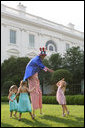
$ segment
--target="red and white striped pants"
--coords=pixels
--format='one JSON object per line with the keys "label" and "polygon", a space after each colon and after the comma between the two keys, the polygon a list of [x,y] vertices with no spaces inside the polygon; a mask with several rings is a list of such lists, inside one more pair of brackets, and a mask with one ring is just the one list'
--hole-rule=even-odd
{"label": "red and white striped pants", "polygon": [[36,89],[36,90],[30,93],[31,99],[33,110],[40,108],[42,108],[42,93],[40,87],[40,83],[38,77],[38,73],[35,73],[34,75],[29,78],[28,77],[29,88],[30,90],[35,87]]}

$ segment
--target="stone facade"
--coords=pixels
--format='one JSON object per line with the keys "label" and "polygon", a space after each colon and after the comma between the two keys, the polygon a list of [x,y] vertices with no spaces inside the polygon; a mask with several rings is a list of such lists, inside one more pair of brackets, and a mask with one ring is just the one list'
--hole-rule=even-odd
{"label": "stone facade", "polygon": [[[48,59],[50,55],[55,53],[59,53],[63,56],[67,49],[72,47],[73,46],[79,46],[80,48],[80,49],[84,50],[84,33],[76,30],[74,29],[74,25],[71,23],[68,24],[68,26],[66,26],[59,24],[53,22],[37,16],[35,16],[26,12],[26,7],[20,4],[17,7],[17,9],[12,8],[2,4],[1,7],[1,63],[6,59],[7,59],[12,56],[17,57],[27,57],[32,58],[37,55],[39,54],[39,48],[42,47],[47,47],[47,57]],[[51,93],[52,89],[52,85],[48,90],[48,86],[44,88],[44,94],[48,94]]]}
{"label": "stone facade", "polygon": [[[1,63],[6,59],[7,59],[11,56],[19,57],[23,57],[27,56],[31,58],[38,54],[39,52],[39,48],[42,47],[46,47],[47,45],[47,57],[54,53],[59,53],[62,55],[65,53],[66,49],[71,47],[74,46],[80,46],[81,49],[84,50],[84,33],[81,32],[74,29],[74,25],[70,23],[69,22],[68,27],[63,25],[52,22],[40,17],[36,16],[33,15],[26,12],[26,7],[20,4],[17,7],[17,9],[12,8],[2,4],[1,7]],[[16,33],[16,42],[14,43],[10,43],[10,30],[15,31]],[[34,39],[33,46],[30,45],[29,38],[30,38],[29,35],[33,35]]]}

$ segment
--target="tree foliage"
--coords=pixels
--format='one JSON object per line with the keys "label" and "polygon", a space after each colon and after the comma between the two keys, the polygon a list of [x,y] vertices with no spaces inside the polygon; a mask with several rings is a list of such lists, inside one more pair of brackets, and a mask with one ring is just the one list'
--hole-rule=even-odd
{"label": "tree foliage", "polygon": [[6,81],[12,81],[19,86],[20,80],[22,80],[25,72],[25,68],[30,59],[27,57],[25,57],[17,58],[12,57],[10,58],[9,59],[4,61],[1,66],[1,86],[3,86],[3,83]]}
{"label": "tree foliage", "polygon": [[[42,69],[39,73],[40,84],[42,85],[42,91],[44,87],[44,85],[47,86],[45,85],[50,85],[52,81],[56,82],[62,78],[63,77],[65,78],[67,82],[71,80],[69,79],[72,78],[72,82],[73,84],[74,82],[75,86],[77,85],[75,83],[80,83],[81,81],[84,77],[84,52],[79,49],[81,48],[77,47],[73,47],[69,49],[68,48],[68,52],[67,50],[63,57],[58,53],[56,54],[51,55],[49,59],[45,59],[43,60],[43,64],[47,67],[53,69],[55,72],[53,74],[48,72],[44,72]],[[4,87],[4,83],[6,86],[6,83],[4,82],[11,81],[17,85],[18,87],[21,80],[22,80],[24,76],[25,70],[27,63],[31,60],[27,57],[23,57],[15,58],[12,57],[10,58],[9,59],[4,61],[1,66],[1,88]],[[71,77],[71,73],[72,75],[74,77]],[[7,84],[10,83],[12,82],[8,82]],[[80,89],[80,86],[79,87]]]}
{"label": "tree foliage", "polygon": [[58,69],[60,70],[56,70],[52,75],[52,76],[51,80],[54,85],[56,83],[63,78],[65,78],[65,81],[69,83],[73,82],[72,81],[72,75],[68,70],[64,69]]}
{"label": "tree foliage", "polygon": [[52,54],[50,58],[49,59],[49,63],[51,68],[54,70],[60,69],[62,66],[62,58],[60,54],[58,53],[56,54]]}
{"label": "tree foliage", "polygon": [[85,52],[81,51],[79,47],[73,47],[69,49],[66,53],[63,58],[63,64],[62,62],[63,68],[64,68],[70,71],[73,75],[73,80],[74,84],[76,82],[81,82],[81,80],[84,76],[84,53]]}

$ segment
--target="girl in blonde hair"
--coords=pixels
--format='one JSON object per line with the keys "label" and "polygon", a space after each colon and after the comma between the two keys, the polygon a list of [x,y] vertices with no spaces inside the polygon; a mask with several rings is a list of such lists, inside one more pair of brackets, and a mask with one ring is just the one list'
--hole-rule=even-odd
{"label": "girl in blonde hair", "polygon": [[18,89],[16,85],[12,85],[9,90],[9,95],[8,96],[10,109],[10,119],[12,116],[14,110],[15,112],[14,116],[16,117],[18,104],[17,105],[17,100],[13,100],[15,96],[15,94],[16,94]]}
{"label": "girl in blonde hair", "polygon": [[20,94],[19,98],[18,107],[19,116],[19,120],[21,120],[21,117],[22,113],[29,112],[32,118],[33,120],[34,118],[32,114],[31,103],[30,102],[28,93],[30,92],[30,93],[34,91],[35,88],[32,88],[30,91],[27,86],[27,82],[25,81],[26,82],[21,81],[20,84],[20,88],[19,86],[18,91],[14,99],[16,99],[17,95]]}
{"label": "girl in blonde hair", "polygon": [[65,116],[65,112],[66,110],[68,116],[69,114],[69,112],[66,106],[66,99],[64,94],[66,89],[66,83],[64,79],[65,78],[62,79],[55,84],[59,87],[58,88],[56,95],[56,98],[59,104],[62,105],[63,114],[63,118]]}

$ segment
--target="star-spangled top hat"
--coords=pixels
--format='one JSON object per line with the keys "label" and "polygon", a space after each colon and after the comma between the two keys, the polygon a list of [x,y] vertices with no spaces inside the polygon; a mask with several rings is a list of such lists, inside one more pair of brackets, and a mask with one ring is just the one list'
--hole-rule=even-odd
{"label": "star-spangled top hat", "polygon": [[45,47],[41,48],[40,46],[40,51],[41,51],[39,55],[46,55],[44,56],[48,55],[46,53],[47,48],[43,48]]}

